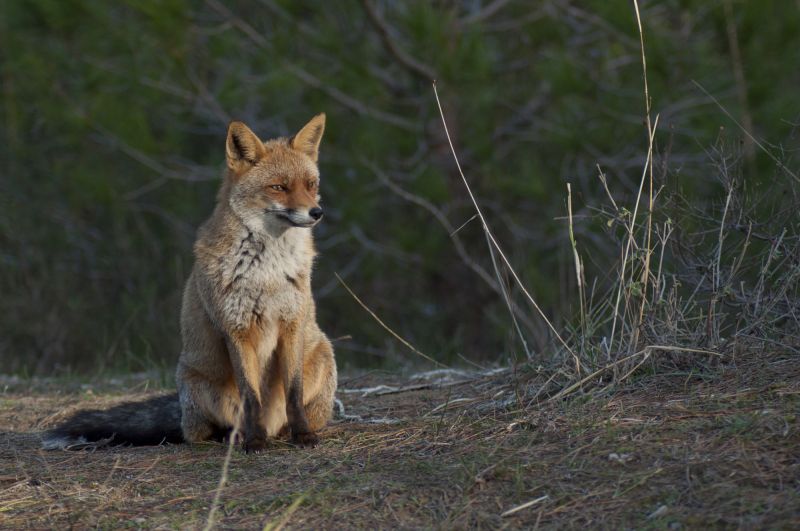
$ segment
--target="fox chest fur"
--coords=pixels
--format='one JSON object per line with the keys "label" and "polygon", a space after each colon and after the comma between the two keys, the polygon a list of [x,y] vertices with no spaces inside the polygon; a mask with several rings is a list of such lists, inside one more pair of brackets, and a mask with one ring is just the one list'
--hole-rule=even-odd
{"label": "fox chest fur", "polygon": [[212,317],[226,330],[247,330],[255,323],[263,327],[270,326],[282,321],[293,321],[301,317],[310,289],[309,278],[314,253],[308,231],[290,228],[278,236],[263,235],[243,228],[228,251],[215,257],[211,260],[206,260],[205,275],[211,280],[216,292],[212,295],[213,308],[209,308]]}

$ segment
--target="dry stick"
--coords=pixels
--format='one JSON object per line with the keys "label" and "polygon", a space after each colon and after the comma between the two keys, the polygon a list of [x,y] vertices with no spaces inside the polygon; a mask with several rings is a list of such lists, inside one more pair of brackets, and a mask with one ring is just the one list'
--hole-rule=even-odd
{"label": "dry stick", "polygon": [[[621,218],[621,211],[609,189],[606,177],[599,164],[595,164],[598,170],[598,176],[603,186],[606,193],[609,198],[614,209],[617,218]],[[619,291],[615,307],[612,325],[611,340],[606,348],[606,357],[610,362],[611,356],[611,349],[615,332],[617,311],[619,302]],[[624,264],[626,259],[623,252],[621,258],[622,258],[623,270],[624,272]],[[628,230],[629,228],[627,224],[623,223],[624,229]]]}
{"label": "dry stick", "polygon": [[672,350],[680,352],[698,353],[721,357],[720,353],[712,351],[682,347],[663,345],[648,345],[641,350],[602,367],[579,381],[563,389],[558,393],[549,398],[547,402],[556,400],[570,394],[587,382],[593,379],[606,371],[616,367],[622,363],[653,350]]}
{"label": "dry stick", "polygon": [[623,382],[639,368],[643,364],[650,358],[651,350],[648,350],[647,352],[640,362],[638,363],[625,374],[614,381],[618,384]]}
{"label": "dry stick", "polygon": [[242,413],[243,408],[239,408],[232,431],[230,432],[228,446],[222,469],[221,474],[212,504],[203,531],[210,531],[214,526],[214,518],[216,514],[221,497],[222,492],[227,481],[228,475],[229,465],[232,457],[233,449],[239,430]]}
{"label": "dry stick", "polygon": [[391,334],[399,341],[415,353],[435,364],[442,367],[447,367],[447,366],[425,354],[416,348],[386,325],[372,310],[365,305],[337,273],[334,273],[337,279],[348,292],[359,304],[366,311],[386,330]]}
{"label": "dry stick", "polygon": [[550,497],[547,495],[543,495],[543,496],[522,504],[506,511],[501,514],[501,517],[507,517],[541,502],[545,501]]}
{"label": "dry stick", "polygon": [[[721,271],[721,258],[725,233],[724,231],[726,219],[733,193],[733,185],[731,185],[728,192],[725,205],[720,223],[718,238],[718,244],[715,263],[714,265],[712,282],[713,288],[713,295],[710,302],[709,315],[709,324],[713,326],[712,316],[712,312],[716,313],[716,304],[718,300],[719,294]],[[718,337],[718,331],[715,326],[713,330],[713,339],[716,344]]]}
{"label": "dry stick", "polygon": [[[775,244],[771,246],[766,262],[762,268],[759,277],[756,290],[757,294],[756,299],[756,305],[754,310],[754,314],[757,314],[761,305],[762,297],[771,263],[780,247],[788,229],[784,227],[781,233],[775,242]],[[775,297],[770,307],[774,307],[777,303],[779,299]],[[752,328],[755,324],[751,324],[748,328]],[[785,288],[790,283],[784,283]],[[757,322],[759,322],[763,319],[758,319]]]}
{"label": "dry stick", "polygon": [[283,65],[286,70],[308,85],[321,91],[342,105],[352,110],[360,115],[368,116],[378,121],[412,132],[417,132],[419,128],[415,122],[397,115],[372,107],[336,88],[330,85],[309,72],[292,63],[284,62]]}
{"label": "dry stick", "polygon": [[637,195],[634,211],[628,227],[628,239],[623,253],[619,285],[614,310],[614,317],[612,323],[612,330],[608,348],[609,356],[612,349],[615,336],[619,305],[622,293],[625,283],[625,276],[627,263],[630,252],[633,245],[635,224],[644,183],[647,173],[647,165],[652,157],[653,139],[659,120],[659,115],[656,115],[649,141],[646,165],[640,183]]}
{"label": "dry stick", "polygon": [[[742,110],[744,126],[749,130],[754,130],[753,121],[751,113],[749,109],[747,98],[747,83],[744,74],[743,63],[736,24],[733,13],[732,4],[731,0],[724,0],[723,5],[729,46],[730,50],[736,89],[737,97]],[[755,152],[752,140],[748,138],[745,144],[745,153],[751,172],[754,172],[754,158]]]}
{"label": "dry stick", "polygon": [[670,221],[668,220],[664,225],[664,236],[659,238],[661,241],[661,250],[656,277],[656,299],[659,299],[667,283],[661,284],[662,270],[666,248],[666,244],[674,229],[673,229]]}
{"label": "dry stick", "polygon": [[[573,252],[574,262],[579,295],[580,308],[581,340],[581,352],[585,354],[585,342],[587,334],[586,316],[585,293],[583,278],[583,268],[578,251],[573,229],[573,217],[571,191],[571,184],[567,182],[568,202],[569,237]],[[578,377],[580,373],[579,367],[576,367]]]}
{"label": "dry stick", "polygon": [[306,498],[308,494],[304,492],[293,501],[277,521],[269,522],[263,527],[263,531],[281,531],[289,521],[292,515],[294,514],[301,504]]}
{"label": "dry stick", "polygon": [[647,80],[647,75],[646,58],[643,39],[643,33],[638,3],[638,0],[634,0],[634,5],[639,34],[642,60],[643,72],[644,92],[646,107],[646,114],[648,134],[651,134],[653,128],[650,121],[651,105]]}
{"label": "dry stick", "polygon": [[461,225],[450,233],[449,236],[452,237],[454,236],[460,231],[468,224],[478,217],[476,213]]}
{"label": "dry stick", "polygon": [[[288,61],[282,61],[281,65],[294,76],[306,84],[324,93],[342,105],[352,110],[358,114],[368,116],[378,121],[409,131],[415,132],[419,130],[418,124],[411,120],[372,107],[358,100],[336,88],[330,86],[306,70]],[[237,16],[227,7],[217,0],[205,0],[209,6],[223,16],[227,18],[228,22],[245,34],[252,42],[265,49],[270,49],[270,45],[265,37],[243,19]]]}
{"label": "dry stick", "polygon": [[521,341],[526,354],[526,359],[531,360],[532,356],[527,344],[512,307],[510,296],[507,289],[506,284],[503,280],[498,266],[493,247],[491,245],[487,235],[487,245],[489,249],[491,260],[497,279],[498,284],[500,288],[511,317],[516,331]]}
{"label": "dry stick", "polygon": [[436,75],[431,67],[416,59],[399,46],[397,42],[392,38],[390,28],[388,24],[380,15],[370,0],[362,0],[362,4],[369,18],[376,28],[382,41],[392,56],[402,65],[415,74],[427,80],[435,79]]}
{"label": "dry stick", "polygon": [[493,265],[495,270],[497,281],[495,282],[486,270],[469,257],[457,233],[467,224],[478,217],[477,213],[455,230],[442,212],[435,206],[427,200],[413,194],[402,188],[392,181],[378,168],[365,159],[363,163],[373,171],[389,189],[404,199],[423,207],[431,213],[448,232],[457,252],[466,265],[482,278],[490,288],[502,295],[511,312],[512,321],[521,340],[527,357],[531,358],[530,351],[521,330],[518,320],[523,322],[529,329],[533,329],[533,324],[510,297],[499,273],[493,252],[491,253]]}
{"label": "dry stick", "polygon": [[641,354],[641,352],[639,352],[615,361],[597,370],[589,375],[567,387],[566,387],[548,399],[547,401],[554,401],[567,395],[572,393],[575,390],[583,386],[583,384],[589,381],[610,369],[614,368],[620,364]]}
{"label": "dry stick", "polygon": [[[631,349],[635,349],[637,345],[647,299],[647,288],[649,283],[652,233],[652,223],[654,199],[653,192],[653,163],[652,156],[648,156],[647,168],[649,175],[649,195],[644,267],[642,273],[642,299],[639,312],[638,319],[633,330],[633,339],[631,343]],[[652,152],[653,134],[653,127],[651,123],[651,104],[647,79],[646,57],[644,48],[643,33],[639,9],[638,0],[634,0],[634,4],[640,41],[643,72],[644,93],[646,106],[646,120],[649,143],[648,151]]]}
{"label": "dry stick", "polygon": [[466,179],[462,169],[451,138],[441,104],[436,86],[436,82],[434,80],[433,85],[434,94],[448,143],[459,173],[482,225],[485,234],[495,248],[519,287],[523,292],[529,301],[564,347],[572,355],[575,360],[577,365],[581,366],[577,356],[557,331],[523,284],[490,230],[485,218]]}
{"label": "dry stick", "polygon": [[614,199],[612,194],[611,194],[607,184],[607,180],[599,164],[595,164],[598,170],[598,176],[601,181],[608,196],[616,212],[619,213],[619,208]]}
{"label": "dry stick", "polygon": [[492,16],[510,2],[510,0],[495,0],[478,11],[458,21],[458,25],[463,27],[464,25],[471,24],[483,21]]}
{"label": "dry stick", "polygon": [[537,392],[531,399],[529,402],[529,405],[534,403],[547,389],[551,381],[554,380],[557,375],[559,375],[559,371],[554,371],[548,379],[542,384]]}
{"label": "dry stick", "polygon": [[721,111],[749,138],[766,154],[776,163],[776,165],[797,181],[800,184],[800,176],[799,176],[788,168],[757,139],[743,126],[739,123],[723,105],[699,83],[695,79],[691,82],[697,87],[720,108]]}

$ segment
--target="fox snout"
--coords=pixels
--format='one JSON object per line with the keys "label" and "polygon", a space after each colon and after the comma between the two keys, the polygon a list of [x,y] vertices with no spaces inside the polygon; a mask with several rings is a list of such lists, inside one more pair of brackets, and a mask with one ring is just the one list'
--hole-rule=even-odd
{"label": "fox snout", "polygon": [[272,209],[267,210],[268,213],[274,214],[280,219],[296,227],[311,227],[317,224],[323,216],[323,209],[317,206],[307,210],[301,209],[287,208],[278,210]]}

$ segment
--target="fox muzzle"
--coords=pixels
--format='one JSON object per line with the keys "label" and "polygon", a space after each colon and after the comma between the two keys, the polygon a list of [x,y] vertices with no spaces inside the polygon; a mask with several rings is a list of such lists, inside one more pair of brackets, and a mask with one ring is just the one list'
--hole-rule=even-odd
{"label": "fox muzzle", "polygon": [[322,209],[319,207],[314,207],[305,212],[300,211],[293,209],[286,209],[278,212],[272,211],[279,218],[296,227],[311,227],[317,224],[322,217],[323,213]]}

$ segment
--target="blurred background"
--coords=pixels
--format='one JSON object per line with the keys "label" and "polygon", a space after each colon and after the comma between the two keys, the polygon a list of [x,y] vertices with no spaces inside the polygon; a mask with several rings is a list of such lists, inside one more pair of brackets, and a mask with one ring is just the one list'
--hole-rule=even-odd
{"label": "blurred background", "polygon": [[[519,275],[558,330],[578,312],[573,257],[568,238],[566,183],[571,183],[575,236],[584,255],[587,283],[598,298],[615,279],[608,277],[619,254],[620,231],[600,215],[611,196],[622,203],[636,196],[647,152],[641,56],[632,2],[589,0],[342,1],[8,0],[0,4],[0,372],[42,375],[102,371],[171,370],[180,350],[178,319],[182,287],[192,265],[191,249],[196,228],[211,212],[223,169],[226,124],[233,119],[246,121],[262,138],[292,134],[318,111],[329,116],[320,159],[325,220],[315,231],[320,254],[314,280],[320,324],[334,341],[340,367],[398,368],[423,361],[388,335],[337,282],[335,272],[393,329],[426,354],[448,364],[507,362],[527,355],[504,302],[487,243],[449,151],[431,85],[434,78],[460,161],[492,228]],[[800,3],[791,1],[669,0],[641,2],[650,93],[658,122],[654,158],[658,188],[680,192],[689,206],[718,202],[723,187],[716,169],[731,161],[748,191],[783,201],[787,193],[779,165],[791,163],[798,147],[800,64]],[[509,283],[518,324],[532,356],[543,356],[551,338],[546,326]],[[768,148],[769,156],[733,123],[732,117]]]}

